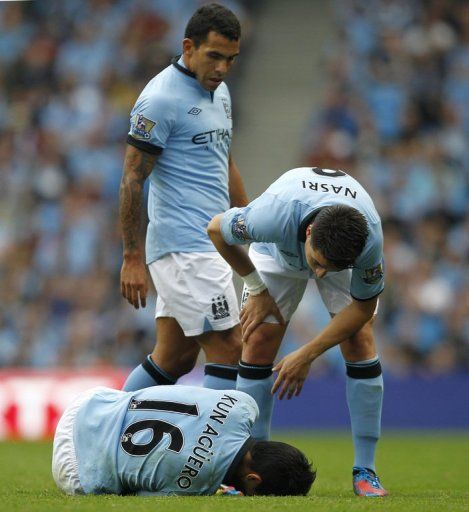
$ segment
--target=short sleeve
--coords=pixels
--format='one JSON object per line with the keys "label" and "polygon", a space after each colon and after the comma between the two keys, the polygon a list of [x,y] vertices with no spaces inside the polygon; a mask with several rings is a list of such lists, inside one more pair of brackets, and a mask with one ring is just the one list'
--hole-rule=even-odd
{"label": "short sleeve", "polygon": [[241,244],[247,244],[253,242],[268,242],[273,243],[282,241],[286,226],[284,220],[288,221],[288,214],[283,207],[284,205],[279,203],[274,196],[265,193],[245,207],[241,208],[233,208],[224,212],[221,222],[221,233],[226,243],[230,245]]}
{"label": "short sleeve", "polygon": [[369,238],[364,251],[357,261],[352,271],[351,288],[351,294],[354,299],[359,300],[368,300],[373,298],[380,294],[384,288],[384,273],[383,242],[382,233],[380,225],[375,225],[370,230]]}
{"label": "short sleeve", "polygon": [[[141,147],[147,144],[159,148],[164,149],[175,123],[176,117],[174,98],[165,97],[161,94],[146,95],[142,95],[137,101],[130,115],[130,126],[129,135],[131,139],[137,141],[136,146]],[[130,139],[129,143],[133,143]]]}

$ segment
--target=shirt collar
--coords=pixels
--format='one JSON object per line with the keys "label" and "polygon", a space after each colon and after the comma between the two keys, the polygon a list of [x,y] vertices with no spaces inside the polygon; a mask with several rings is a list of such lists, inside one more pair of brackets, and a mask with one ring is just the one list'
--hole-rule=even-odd
{"label": "shirt collar", "polygon": [[171,60],[171,63],[175,66],[177,70],[190,77],[197,80],[195,73],[191,72],[185,65],[184,62],[183,57],[184,56],[180,55],[175,57]]}
{"label": "shirt collar", "polygon": [[171,64],[180,72],[189,77],[195,80],[195,83],[201,91],[209,95],[212,103],[214,99],[214,91],[208,91],[202,87],[197,79],[196,75],[185,66],[182,54],[177,56],[176,56],[171,60]]}
{"label": "shirt collar", "polygon": [[252,448],[256,442],[252,437],[249,437],[242,446],[234,458],[231,464],[226,473],[222,482],[228,485],[234,480],[238,467],[242,459],[247,452],[252,449]]}

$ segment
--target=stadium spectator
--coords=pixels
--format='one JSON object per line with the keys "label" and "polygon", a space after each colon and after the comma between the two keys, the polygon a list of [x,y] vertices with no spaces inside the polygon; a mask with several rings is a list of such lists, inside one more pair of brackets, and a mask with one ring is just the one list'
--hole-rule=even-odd
{"label": "stadium spectator", "polygon": [[[467,347],[469,343],[467,327],[468,260],[469,176],[468,144],[469,88],[468,58],[469,7],[466,2],[376,1],[348,0],[335,3],[339,36],[326,56],[328,75],[325,100],[319,110],[314,110],[304,146],[304,162],[309,165],[349,169],[351,174],[366,185],[383,219],[387,278],[376,327],[385,366],[394,373],[446,373],[467,368]],[[337,357],[330,354],[328,366],[337,367]],[[324,320],[318,318],[318,329]]]}
{"label": "stadium spectator", "polygon": [[[128,129],[128,109],[148,80],[169,63],[170,57],[178,52],[183,27],[200,2],[196,0],[130,2],[126,0],[52,0],[45,2],[0,2],[0,273],[0,366],[46,367],[64,363],[71,366],[108,364],[132,367],[139,364],[154,339],[154,321],[151,309],[133,311],[120,299],[117,287],[121,254],[116,198],[122,167],[122,144]],[[381,0],[336,0],[335,5],[337,31],[325,47],[326,98],[314,111],[304,146],[304,164],[345,168],[367,187],[384,222],[387,281],[375,330],[388,373],[444,373],[469,370],[469,193],[469,4],[463,1]],[[328,313],[318,314],[316,294],[307,293],[284,342],[284,350],[296,349],[306,325],[321,330]],[[222,2],[237,14],[243,27],[243,51],[246,55],[252,3],[233,0]],[[312,366],[315,372],[342,372],[341,357],[333,350]],[[79,335],[69,326],[81,315],[91,321],[94,339],[71,343]],[[73,63],[64,62],[65,52],[79,52],[88,45],[92,53],[86,53],[86,72],[76,74]],[[373,104],[375,83],[387,102],[399,106],[390,119]],[[448,305],[422,303],[418,290],[444,291]],[[70,254],[72,237],[85,245],[76,253],[90,250],[93,254]],[[88,289],[93,278],[101,282],[93,292]],[[429,325],[435,325],[441,335],[437,341]],[[92,266],[90,277],[80,273]],[[305,312],[315,309],[314,318]]]}

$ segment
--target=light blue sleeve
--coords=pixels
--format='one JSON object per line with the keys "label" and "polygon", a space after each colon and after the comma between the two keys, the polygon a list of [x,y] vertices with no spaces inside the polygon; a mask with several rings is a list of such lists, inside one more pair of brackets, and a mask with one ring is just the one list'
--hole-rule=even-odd
{"label": "light blue sleeve", "polygon": [[368,300],[380,294],[384,288],[384,269],[383,246],[383,237],[380,223],[371,227],[369,237],[364,251],[357,261],[352,271],[351,288],[350,292],[353,298],[359,300]]}
{"label": "light blue sleeve", "polygon": [[131,113],[129,135],[135,139],[145,142],[164,149],[167,145],[167,141],[174,127],[176,120],[176,111],[175,98],[159,93],[146,96],[144,91],[137,101]]}
{"label": "light blue sleeve", "polygon": [[270,194],[264,193],[245,207],[241,208],[232,208],[224,213],[221,222],[221,233],[226,243],[230,245],[244,244],[248,244],[252,242],[268,242],[273,243],[282,241],[285,230],[285,223],[288,222],[289,215],[284,212],[281,204],[276,197]]}

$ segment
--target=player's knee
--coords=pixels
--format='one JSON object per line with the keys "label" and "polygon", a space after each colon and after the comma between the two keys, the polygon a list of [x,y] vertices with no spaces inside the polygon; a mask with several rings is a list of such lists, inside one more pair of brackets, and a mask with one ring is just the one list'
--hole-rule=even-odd
{"label": "player's knee", "polygon": [[198,350],[196,353],[192,352],[185,354],[180,358],[179,367],[179,371],[180,375],[178,375],[178,378],[192,371],[196,364],[198,354]]}
{"label": "player's knee", "polygon": [[241,337],[241,332],[239,326],[225,331],[212,332],[210,336],[201,343],[206,355],[207,361],[212,363],[236,365],[240,360],[242,348]]}
{"label": "player's knee", "polygon": [[276,354],[276,345],[272,343],[272,339],[268,333],[259,328],[254,331],[244,343],[243,350],[243,361],[254,364],[267,365],[272,363]]}
{"label": "player's knee", "polygon": [[172,377],[177,379],[190,372],[195,367],[199,351],[197,346],[192,349],[187,350],[179,354],[170,356],[166,355],[162,356],[161,354],[151,356],[158,366]]}

